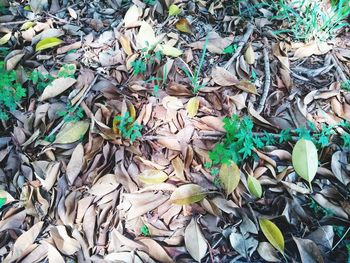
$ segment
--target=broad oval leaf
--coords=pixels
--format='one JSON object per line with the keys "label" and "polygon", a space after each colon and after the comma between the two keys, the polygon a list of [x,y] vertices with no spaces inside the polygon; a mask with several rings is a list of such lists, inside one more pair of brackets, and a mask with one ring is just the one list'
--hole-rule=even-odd
{"label": "broad oval leaf", "polygon": [[222,164],[220,168],[219,174],[219,178],[222,185],[227,195],[231,194],[235,189],[238,185],[240,181],[240,170],[236,164],[232,161],[231,160],[230,164]]}
{"label": "broad oval leaf", "polygon": [[248,184],[248,188],[250,192],[253,196],[257,198],[261,198],[262,194],[262,187],[259,181],[254,177],[250,175],[248,175],[247,184]]}
{"label": "broad oval leaf", "polygon": [[62,93],[72,86],[76,83],[76,80],[74,78],[68,77],[60,77],[62,78],[58,78],[52,81],[52,83],[45,88],[39,99],[39,101],[41,101],[52,98]]}
{"label": "broad oval leaf", "polygon": [[301,262],[304,263],[323,263],[324,261],[321,252],[319,248],[312,240],[306,239],[297,238],[293,236],[294,241],[297,245],[300,254]]}
{"label": "broad oval leaf", "polygon": [[310,189],[311,187],[311,182],[315,176],[318,168],[318,157],[317,150],[313,142],[309,140],[302,138],[296,144],[293,149],[292,156],[292,160],[293,166],[297,174],[310,183]]}
{"label": "broad oval leaf", "polygon": [[51,37],[43,39],[37,43],[35,50],[38,51],[39,51],[54,47],[61,44],[63,41],[61,39],[54,37]]}
{"label": "broad oval leaf", "polygon": [[158,184],[162,183],[168,179],[168,175],[163,171],[155,169],[150,169],[143,171],[138,177],[140,181],[146,184]]}
{"label": "broad oval leaf", "polygon": [[154,30],[153,29],[151,25],[146,22],[142,21],[141,26],[138,33],[136,37],[136,43],[138,48],[140,49],[144,49],[149,50],[155,47],[153,46],[156,45],[157,41]]}
{"label": "broad oval leaf", "polygon": [[251,44],[249,44],[244,55],[245,61],[249,64],[251,65],[254,64],[255,60],[255,53],[253,49]]}
{"label": "broad oval leaf", "polygon": [[174,57],[174,58],[179,57],[183,53],[180,49],[173,47],[169,45],[163,44],[164,45],[159,45],[161,51],[165,56]]}
{"label": "broad oval leaf", "polygon": [[65,124],[61,129],[57,135],[55,140],[54,143],[61,144],[65,144],[72,143],[77,141],[83,137],[87,131],[89,127],[89,122],[83,121],[80,121],[76,122],[70,122]]}
{"label": "broad oval leaf", "polygon": [[170,198],[170,201],[174,204],[182,205],[186,205],[201,201],[205,196],[206,195],[203,191],[203,190],[199,185],[193,184],[187,184],[179,187],[173,192]]}
{"label": "broad oval leaf", "polygon": [[188,226],[186,227],[184,236],[186,249],[189,253],[196,261],[200,262],[203,257],[204,257],[208,248],[208,246],[205,238],[199,226],[194,218],[192,218]]}
{"label": "broad oval leaf", "polygon": [[194,97],[189,100],[186,108],[188,116],[191,118],[193,118],[197,114],[199,107],[199,99],[196,97]]}
{"label": "broad oval leaf", "polygon": [[171,5],[170,6],[168,12],[170,17],[171,16],[175,16],[181,13],[181,7],[180,9],[177,5],[173,4]]}
{"label": "broad oval leaf", "polygon": [[175,24],[176,29],[180,31],[181,32],[186,33],[190,33],[188,34],[192,33],[192,28],[190,24],[187,19],[183,18],[182,18],[178,20]]}
{"label": "broad oval leaf", "polygon": [[260,218],[259,221],[260,228],[267,239],[271,244],[274,247],[282,254],[284,255],[284,238],[280,230],[273,222],[269,220],[264,218]]}

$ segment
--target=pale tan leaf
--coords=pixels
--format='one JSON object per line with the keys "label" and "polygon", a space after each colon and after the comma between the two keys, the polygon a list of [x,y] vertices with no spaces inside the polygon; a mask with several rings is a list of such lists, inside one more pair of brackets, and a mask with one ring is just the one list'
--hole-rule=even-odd
{"label": "pale tan leaf", "polygon": [[143,238],[138,240],[148,248],[149,255],[153,258],[159,262],[170,263],[175,261],[167,254],[167,253],[159,243],[150,238]]}
{"label": "pale tan leaf", "polygon": [[78,17],[77,13],[76,12],[73,8],[69,7],[67,7],[67,9],[70,15],[73,19],[77,19]]}
{"label": "pale tan leaf", "polygon": [[251,42],[248,46],[244,55],[244,57],[246,61],[249,65],[253,65],[255,61],[255,53],[252,47]]}
{"label": "pale tan leaf", "polygon": [[79,243],[76,239],[71,238],[68,234],[65,226],[61,225],[55,227],[53,227],[50,232],[54,242],[58,250],[62,253],[66,255],[72,255],[80,249],[81,247]]}
{"label": "pale tan leaf", "polygon": [[73,152],[70,160],[67,166],[66,173],[67,178],[70,185],[74,185],[73,184],[76,178],[80,172],[82,168],[84,161],[84,149],[82,144],[80,142],[76,147]]}
{"label": "pale tan leaf", "polygon": [[217,84],[221,86],[232,86],[238,84],[239,84],[239,80],[235,76],[225,69],[217,66],[212,71],[212,75],[213,81]]}
{"label": "pale tan leaf", "polygon": [[65,77],[54,79],[52,83],[45,88],[39,99],[39,101],[48,100],[46,99],[52,98],[62,93],[72,86],[76,83],[76,80],[73,78],[69,77],[65,78]]}
{"label": "pale tan leaf", "polygon": [[231,194],[235,189],[238,185],[240,181],[240,170],[236,164],[232,161],[231,160],[230,164],[222,164],[220,169],[219,172],[219,178],[222,185],[227,195]]}
{"label": "pale tan leaf", "polygon": [[15,262],[29,246],[33,244],[40,232],[42,228],[44,223],[43,221],[39,221],[39,222],[32,226],[30,229],[19,236],[13,245],[11,251],[7,256],[2,262],[5,263]]}
{"label": "pale tan leaf", "polygon": [[186,249],[189,253],[196,261],[200,262],[205,255],[208,249],[208,245],[204,236],[200,228],[195,219],[196,218],[192,218],[188,226],[186,227],[184,236]]}
{"label": "pale tan leaf", "polygon": [[173,57],[175,58],[180,56],[184,53],[179,49],[166,44],[161,44],[163,45],[159,45],[159,50],[166,56]]}
{"label": "pale tan leaf", "polygon": [[122,35],[121,35],[119,39],[119,41],[121,44],[126,54],[130,56],[133,54],[130,43],[130,41],[126,36]]}
{"label": "pale tan leaf", "polygon": [[148,49],[146,50],[152,49],[157,42],[157,40],[155,36],[155,33],[152,27],[148,23],[143,21],[139,30],[139,32],[136,37],[136,44],[139,50],[140,49]]}
{"label": "pale tan leaf", "polygon": [[133,27],[141,25],[140,24],[139,18],[141,14],[140,14],[137,6],[136,5],[132,5],[128,10],[125,15],[124,18],[124,24],[126,28]]}

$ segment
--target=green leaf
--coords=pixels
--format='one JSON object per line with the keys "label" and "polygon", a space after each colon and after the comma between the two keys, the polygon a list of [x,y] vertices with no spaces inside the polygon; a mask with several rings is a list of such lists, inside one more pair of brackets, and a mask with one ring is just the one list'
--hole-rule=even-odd
{"label": "green leaf", "polygon": [[181,10],[177,5],[173,4],[171,5],[170,6],[168,11],[169,15],[170,16],[175,16],[181,13]]}
{"label": "green leaf", "polygon": [[240,170],[236,164],[232,161],[228,164],[222,164],[219,173],[219,178],[222,185],[227,195],[231,194],[235,189],[238,185],[240,181]]}
{"label": "green leaf", "polygon": [[318,165],[318,156],[316,147],[312,141],[301,138],[296,144],[293,149],[292,156],[292,160],[293,166],[297,174],[310,183],[310,189],[311,187],[311,182],[315,176],[317,171]]}
{"label": "green leaf", "polygon": [[0,39],[0,45],[3,45],[7,43],[10,39],[12,35],[12,33],[10,32],[6,34],[1,38]]}
{"label": "green leaf", "polygon": [[62,43],[63,41],[61,39],[54,37],[51,37],[43,39],[37,43],[35,50],[38,51],[39,51],[54,47]]}
{"label": "green leaf", "polygon": [[260,217],[259,222],[260,228],[267,239],[271,244],[274,247],[283,255],[284,255],[284,238],[279,228],[271,221],[267,219],[261,218]]}
{"label": "green leaf", "polygon": [[5,198],[7,197],[1,197],[0,200],[0,208],[5,204],[7,199]]}
{"label": "green leaf", "polygon": [[89,122],[83,121],[80,121],[76,122],[71,122],[67,123],[63,126],[58,134],[57,134],[56,139],[53,143],[64,144],[72,143],[77,141],[83,137],[87,131],[89,127]]}
{"label": "green leaf", "polygon": [[257,198],[261,198],[262,194],[262,187],[259,181],[254,177],[250,175],[248,175],[247,184],[248,184],[248,188],[250,192],[253,196]]}

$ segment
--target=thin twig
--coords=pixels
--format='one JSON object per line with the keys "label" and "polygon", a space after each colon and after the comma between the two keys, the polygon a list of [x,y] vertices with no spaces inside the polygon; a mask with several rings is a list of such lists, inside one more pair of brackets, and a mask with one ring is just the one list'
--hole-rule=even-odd
{"label": "thin twig", "polygon": [[239,40],[238,46],[235,52],[227,63],[225,64],[224,68],[227,69],[234,61],[240,54],[242,49],[249,39],[254,30],[254,25],[249,23],[247,27],[247,30],[240,41]]}
{"label": "thin twig", "polygon": [[0,23],[0,26],[4,26],[13,25],[23,24],[27,22],[30,22],[38,20],[40,18],[36,18],[34,19],[30,19],[26,20],[16,21],[4,22]]}
{"label": "thin twig", "polygon": [[333,251],[343,240],[350,230],[350,226],[341,238],[335,245],[331,250]]}
{"label": "thin twig", "polygon": [[338,59],[335,56],[335,54],[332,54],[331,57],[331,59],[336,68],[336,70],[339,76],[343,82],[346,82],[348,80],[341,67],[340,67]]}
{"label": "thin twig", "polygon": [[[86,90],[77,103],[72,107],[73,113],[77,109],[83,100],[84,100],[88,93],[95,83],[98,77],[98,75],[97,74]],[[65,121],[64,120],[60,120],[62,121],[52,130],[48,136],[49,137],[51,137],[53,135],[64,125]]]}
{"label": "thin twig", "polygon": [[264,86],[263,93],[261,97],[257,111],[259,114],[263,111],[268,94],[270,88],[271,80],[270,66],[269,59],[269,55],[267,47],[268,47],[268,41],[266,37],[263,38],[264,46],[263,50],[264,60],[265,80]]}

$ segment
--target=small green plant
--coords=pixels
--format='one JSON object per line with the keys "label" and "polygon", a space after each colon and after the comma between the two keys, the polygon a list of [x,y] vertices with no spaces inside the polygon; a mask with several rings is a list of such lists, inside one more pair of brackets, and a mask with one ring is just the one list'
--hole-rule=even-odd
{"label": "small green plant", "polygon": [[349,92],[350,92],[350,80],[347,80],[341,83],[341,88],[346,91]]}
{"label": "small green plant", "polygon": [[197,94],[200,89],[201,88],[205,86],[207,84],[199,84],[199,76],[201,71],[202,65],[203,65],[207,49],[207,45],[209,40],[208,35],[205,40],[201,57],[199,64],[196,71],[194,75],[190,72],[186,68],[182,67],[181,68],[186,75],[190,80],[193,88],[193,93],[196,94]]}
{"label": "small green plant", "polygon": [[116,123],[118,123],[117,127],[120,132],[120,133],[123,138],[130,139],[131,144],[132,143],[138,138],[142,136],[141,131],[143,126],[134,121],[129,112],[127,110],[123,115],[115,116],[114,121]]}
{"label": "small green plant", "polygon": [[156,1],[157,0],[144,0],[143,2],[146,4],[151,5],[151,6],[155,5]]}
{"label": "small green plant", "polygon": [[160,62],[162,58],[162,55],[160,51],[154,52],[153,54],[153,50],[152,48],[150,49],[146,48],[142,50],[141,49],[141,54],[140,58],[132,62],[131,65],[133,69],[133,75],[145,74],[147,71],[147,65],[153,66],[156,62],[157,61],[159,61]]}
{"label": "small green plant", "polygon": [[36,88],[39,92],[43,92],[43,90],[55,79],[49,74],[43,75],[40,71],[36,70],[32,71],[29,77],[29,80],[34,84]]}
{"label": "small green plant", "polygon": [[9,115],[8,112],[14,111],[17,107],[17,105],[22,99],[26,94],[26,90],[22,86],[17,80],[17,76],[15,70],[8,71],[5,69],[3,61],[0,64],[0,77],[1,75],[0,82],[0,119],[5,121],[9,119]]}
{"label": "small green plant", "polygon": [[64,122],[68,122],[79,121],[84,117],[84,112],[82,108],[80,107],[78,107],[76,108],[68,103],[66,106],[66,109],[62,111],[58,111],[57,114],[58,116],[63,117]]}
{"label": "small green plant", "polygon": [[224,48],[223,53],[226,54],[231,54],[235,53],[236,49],[237,51],[238,45],[236,44],[232,44]]}
{"label": "small green plant", "polygon": [[347,0],[333,1],[333,5],[327,10],[321,1],[303,0],[297,0],[287,4],[286,0],[281,0],[279,1],[272,1],[270,6],[277,14],[269,19],[274,20],[279,20],[286,21],[289,27],[274,31],[275,34],[288,33],[292,34],[293,37],[298,40],[302,40],[307,42],[313,39],[315,39],[323,41],[335,37],[338,31],[349,24],[345,21],[350,12],[350,7]]}
{"label": "small green plant", "polygon": [[144,224],[140,229],[141,234],[145,236],[150,236],[150,232],[148,227],[146,227],[148,226]]}

